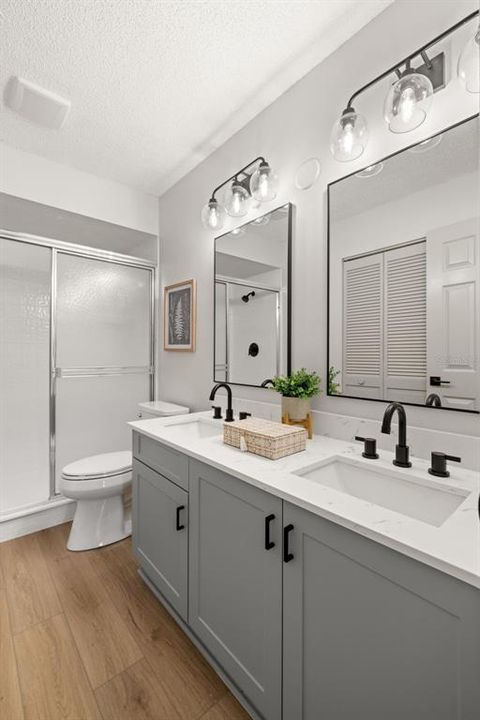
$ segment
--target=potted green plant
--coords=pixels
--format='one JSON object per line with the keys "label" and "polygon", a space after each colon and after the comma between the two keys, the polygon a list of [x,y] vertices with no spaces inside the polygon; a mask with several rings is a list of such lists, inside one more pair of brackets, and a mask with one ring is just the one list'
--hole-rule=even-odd
{"label": "potted green plant", "polygon": [[320,393],[320,378],[316,372],[308,372],[304,367],[293,372],[287,376],[277,376],[272,379],[273,389],[282,395],[282,417],[287,414],[290,419],[294,421],[301,421],[305,419],[310,411],[310,399],[314,396]]}

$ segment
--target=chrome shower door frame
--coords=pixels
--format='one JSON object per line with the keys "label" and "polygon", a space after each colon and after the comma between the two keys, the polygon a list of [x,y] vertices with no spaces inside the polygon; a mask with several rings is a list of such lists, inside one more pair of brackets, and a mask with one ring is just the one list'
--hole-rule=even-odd
{"label": "chrome shower door frame", "polygon": [[[136,257],[61,241],[23,233],[16,233],[0,229],[0,237],[28,244],[44,246],[51,249],[50,296],[50,353],[49,412],[50,423],[49,440],[49,476],[50,500],[59,494],[56,490],[56,382],[58,377],[76,377],[85,376],[94,377],[131,374],[148,374],[150,379],[149,384],[149,399],[153,400],[155,396],[155,373],[157,305],[156,298],[156,264]],[[150,365],[143,367],[118,366],[81,368],[59,368],[56,364],[57,338],[57,268],[58,254],[65,254],[147,270],[150,274]]]}

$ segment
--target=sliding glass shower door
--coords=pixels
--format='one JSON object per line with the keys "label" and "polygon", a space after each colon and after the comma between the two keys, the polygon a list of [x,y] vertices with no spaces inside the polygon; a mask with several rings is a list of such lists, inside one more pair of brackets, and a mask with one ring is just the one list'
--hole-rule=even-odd
{"label": "sliding glass shower door", "polygon": [[0,518],[9,511],[41,502],[49,496],[49,424],[50,412],[49,379],[50,343],[51,248],[34,246],[0,237]]}
{"label": "sliding glass shower door", "polygon": [[54,336],[52,346],[52,361],[55,439],[55,490],[58,491],[61,470],[66,464],[82,457],[107,452],[129,449],[131,440],[127,422],[136,418],[138,402],[150,399],[153,394],[153,271],[149,268],[140,267],[57,251],[54,272],[56,279]]}

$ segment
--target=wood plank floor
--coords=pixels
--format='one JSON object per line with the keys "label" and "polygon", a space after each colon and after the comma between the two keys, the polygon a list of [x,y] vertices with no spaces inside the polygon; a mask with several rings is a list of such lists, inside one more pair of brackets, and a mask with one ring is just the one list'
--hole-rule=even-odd
{"label": "wood plank floor", "polygon": [[102,549],[78,553],[67,552],[66,547],[69,523],[0,544],[0,719],[5,720],[248,720],[248,716],[215,673],[138,576],[129,539]]}

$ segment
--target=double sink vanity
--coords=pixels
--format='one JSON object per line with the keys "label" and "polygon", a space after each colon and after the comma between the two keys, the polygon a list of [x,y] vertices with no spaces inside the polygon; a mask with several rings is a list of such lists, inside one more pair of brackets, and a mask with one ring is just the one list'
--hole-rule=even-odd
{"label": "double sink vanity", "polygon": [[431,476],[428,462],[415,458],[411,468],[394,467],[392,453],[381,451],[375,461],[363,457],[361,445],[315,435],[304,452],[273,461],[227,446],[223,441],[223,422],[207,412],[174,418],[132,422],[134,462],[133,483],[133,545],[145,581],[173,615],[254,718],[269,720],[345,720],[356,717],[367,720],[447,720],[476,718],[480,704],[480,571],[479,562],[478,473],[455,467],[448,479]]}
{"label": "double sink vanity", "polygon": [[[328,352],[321,388],[327,399],[321,422],[335,435],[329,414],[338,396],[345,415],[361,416],[361,403],[368,403],[367,417],[387,402],[381,430],[390,434],[392,418],[399,419],[396,452],[376,451],[375,441],[347,442],[318,435],[307,441],[305,450],[274,461],[242,451],[223,443],[223,422],[209,413],[131,423],[134,431],[133,543],[144,579],[256,720],[477,720],[480,716],[480,538],[478,473],[449,462],[460,459],[435,451],[430,462],[409,456],[404,405],[416,405],[417,422],[434,451],[471,447],[479,431],[472,429],[480,410],[480,261],[478,225],[478,153],[479,120],[477,114],[435,135],[327,184],[327,273],[315,264],[305,237],[293,251],[296,208],[289,202],[215,238],[213,265],[213,401],[220,386],[228,390],[227,424],[233,419],[230,385],[264,388],[277,376],[292,376],[292,327],[302,342],[295,355],[320,361],[326,344]],[[327,334],[321,337],[320,311],[308,294],[315,283],[327,284]],[[476,467],[472,452],[463,452],[467,466]],[[457,428],[470,428],[463,437],[453,435]]]}

